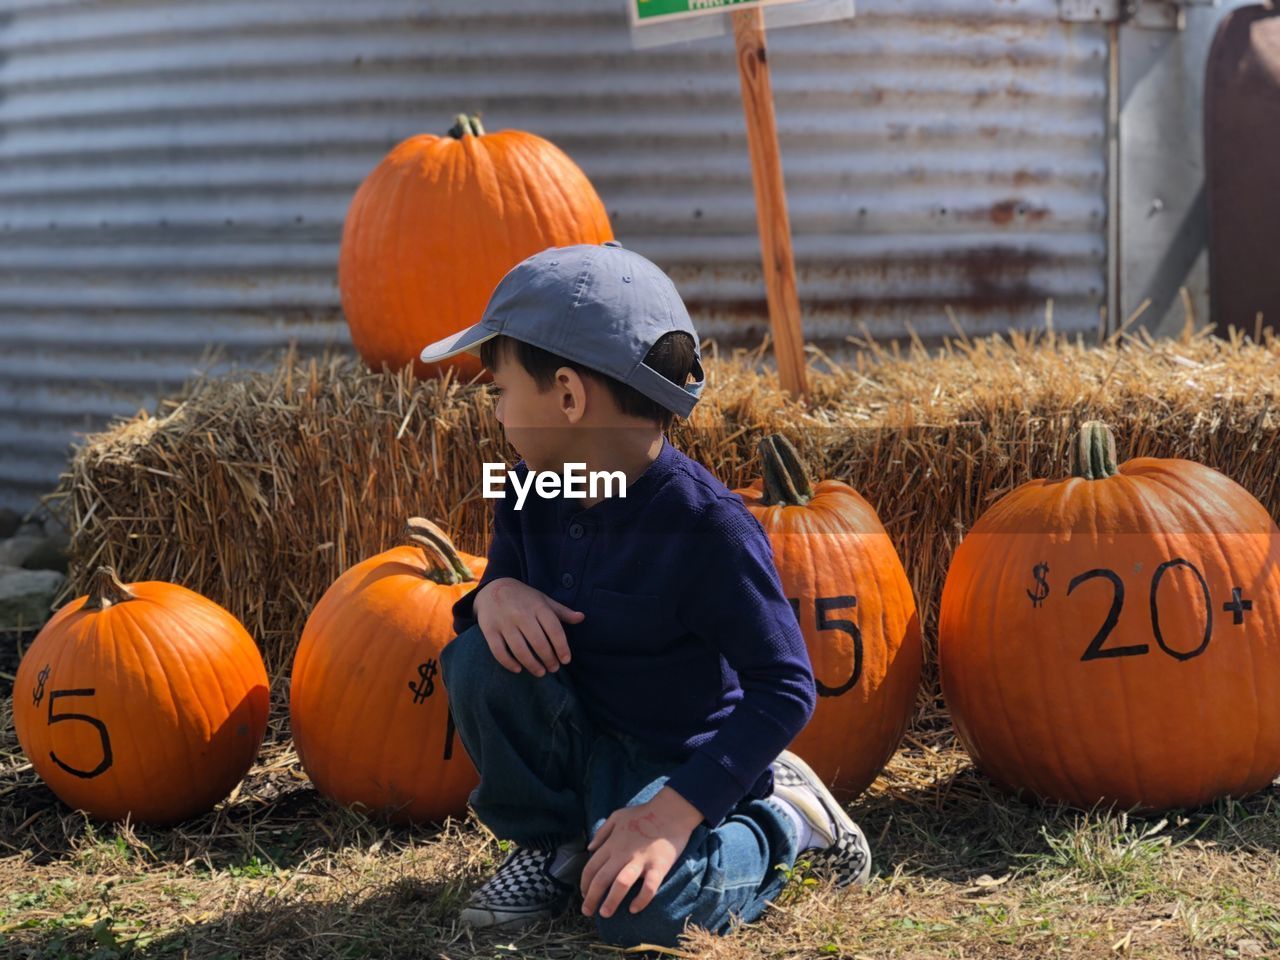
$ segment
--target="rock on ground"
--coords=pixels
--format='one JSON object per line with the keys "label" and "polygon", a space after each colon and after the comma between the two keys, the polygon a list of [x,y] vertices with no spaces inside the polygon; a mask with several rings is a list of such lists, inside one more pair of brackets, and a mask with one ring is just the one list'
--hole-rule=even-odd
{"label": "rock on ground", "polygon": [[60,572],[48,570],[29,570],[12,567],[0,567],[0,630],[12,631],[42,624],[48,620],[51,614],[51,604],[65,581],[65,576]]}

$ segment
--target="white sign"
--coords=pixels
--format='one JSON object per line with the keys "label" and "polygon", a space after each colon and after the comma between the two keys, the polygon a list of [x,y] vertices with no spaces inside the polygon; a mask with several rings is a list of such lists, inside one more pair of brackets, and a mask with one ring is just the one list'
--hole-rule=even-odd
{"label": "white sign", "polygon": [[850,18],[854,15],[854,0],[627,0],[630,34],[632,48],[640,49],[707,38],[731,33],[731,13],[761,6],[768,31]]}
{"label": "white sign", "polygon": [[630,0],[629,7],[632,23],[636,25],[724,12],[730,9],[739,9],[799,2],[799,0]]}

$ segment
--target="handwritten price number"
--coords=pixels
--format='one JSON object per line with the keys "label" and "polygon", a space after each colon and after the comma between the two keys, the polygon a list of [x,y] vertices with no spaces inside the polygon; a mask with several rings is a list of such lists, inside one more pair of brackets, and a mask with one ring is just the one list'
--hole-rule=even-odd
{"label": "handwritten price number", "polygon": [[50,757],[61,769],[75,776],[87,779],[97,777],[110,768],[113,762],[113,754],[108,729],[103,721],[90,715],[81,713],[55,713],[55,705],[58,698],[90,697],[95,695],[96,689],[66,689],[49,691],[47,721],[50,726],[56,723],[77,721],[91,725],[97,732],[101,738],[102,759],[98,765],[91,770],[83,770],[67,764],[51,750]]}
{"label": "handwritten price number", "polygon": [[[1180,661],[1185,661],[1201,655],[1207,648],[1212,635],[1213,609],[1209,586],[1202,572],[1191,562],[1183,558],[1174,558],[1159,565],[1152,575],[1149,592],[1149,609],[1153,635],[1160,648],[1168,655]],[[1160,587],[1167,572],[1175,568],[1185,568],[1195,576],[1204,599],[1206,615],[1201,642],[1192,650],[1177,650],[1167,643],[1161,626],[1158,600]],[[1079,574],[1070,581],[1067,591],[1068,597],[1081,585],[1093,579],[1103,579],[1111,584],[1113,597],[1105,620],[1081,656],[1082,661],[1144,655],[1149,652],[1151,645],[1144,643],[1107,647],[1106,641],[1118,623],[1125,600],[1125,587],[1122,579],[1115,571],[1107,568],[1095,568]],[[1233,614],[1233,625],[1243,625],[1245,613],[1252,610],[1252,600],[1242,597],[1243,587],[1232,587],[1232,600],[1223,604],[1222,610]],[[1040,608],[1049,591],[1047,579],[1048,563],[1039,563],[1032,569],[1037,589],[1026,591],[1034,608]]]}
{"label": "handwritten price number", "polygon": [[[832,611],[856,606],[857,601],[854,595],[829,597],[818,597],[814,599],[815,621],[819,630],[833,629],[840,630],[849,635],[853,642],[853,662],[850,675],[845,681],[837,686],[829,686],[815,676],[815,683],[819,695],[826,697],[840,696],[855,686],[860,678],[863,667],[863,639],[859,626],[852,620],[828,616]],[[798,621],[800,617],[800,598],[788,598]]]}

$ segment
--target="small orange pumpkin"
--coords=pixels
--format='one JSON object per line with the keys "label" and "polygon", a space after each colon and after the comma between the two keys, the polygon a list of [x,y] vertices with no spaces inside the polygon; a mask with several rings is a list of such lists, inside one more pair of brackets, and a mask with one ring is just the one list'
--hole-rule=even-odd
{"label": "small orange pumpkin", "polygon": [[976,522],[956,550],[946,577],[940,608],[939,647],[941,685],[959,737],[980,769],[999,785],[1086,808],[1098,803],[1155,809],[1201,805],[1223,795],[1240,797],[1263,788],[1280,774],[1280,534],[1265,508],[1239,484],[1205,465],[1178,458],[1137,457],[1117,466],[1115,437],[1103,423],[1084,423],[1072,448],[1072,477],[1026,482],[994,504]]}
{"label": "small orange pumpkin", "polygon": [[293,737],[302,765],[319,791],[342,805],[360,804],[394,822],[442,820],[445,816],[465,817],[467,800],[480,778],[455,731],[439,669],[439,652],[454,638],[451,609],[456,600],[476,586],[488,559],[458,552],[442,530],[425,518],[408,520],[409,538],[417,544],[394,547],[351,567],[334,582],[314,608],[305,625],[292,667],[290,710]]}
{"label": "small orange pumpkin", "polygon": [[872,506],[846,482],[825,479],[813,486],[792,444],[779,433],[764,438],[758,447],[763,475],[748,487],[735,490],[769,536],[780,579],[804,633],[820,696],[813,717],[788,748],[802,756],[836,793],[851,800],[874,780],[897,748],[913,710],[921,675],[923,654],[920,623],[912,590],[895,547]]}
{"label": "small orange pumpkin", "polygon": [[446,137],[424,134],[410,137],[393,148],[358,188],[344,220],[338,272],[341,301],[356,349],[375,371],[385,364],[397,370],[412,362],[418,377],[439,374],[452,367],[465,382],[483,371],[478,358],[466,352],[430,365],[417,360],[423,347],[479,321],[493,289],[512,266],[548,247],[608,241],[613,234],[604,205],[584,173],[564,152],[547,140],[525,131],[507,130],[486,134],[475,116],[460,115]]}
{"label": "small orange pumpkin", "polygon": [[101,567],[93,576],[89,594],[66,605],[42,628],[21,662],[14,686],[14,723],[24,753],[60,800],[99,819],[171,824],[207,812],[239,783],[253,763],[265,734],[269,705],[269,681],[257,646],[241,624],[221,606],[182,586],[156,581],[123,585],[110,567]]}

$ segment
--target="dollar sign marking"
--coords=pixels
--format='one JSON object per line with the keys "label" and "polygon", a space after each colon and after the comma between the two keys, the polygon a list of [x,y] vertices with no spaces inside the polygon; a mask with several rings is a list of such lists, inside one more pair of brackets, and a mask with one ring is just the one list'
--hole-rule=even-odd
{"label": "dollar sign marking", "polygon": [[1037,583],[1036,592],[1026,591],[1033,604],[1033,608],[1039,608],[1049,593],[1049,587],[1045,576],[1049,570],[1048,564],[1043,562],[1036,565],[1033,569],[1033,575]]}
{"label": "dollar sign marking", "polygon": [[420,664],[417,669],[421,683],[410,682],[408,686],[414,694],[414,704],[420,704],[434,692],[434,678],[437,668],[435,659],[429,659],[424,663]]}
{"label": "dollar sign marking", "polygon": [[46,664],[42,671],[37,676],[37,680],[33,695],[33,701],[35,706],[39,706],[43,698],[45,685],[50,673],[50,665]]}

